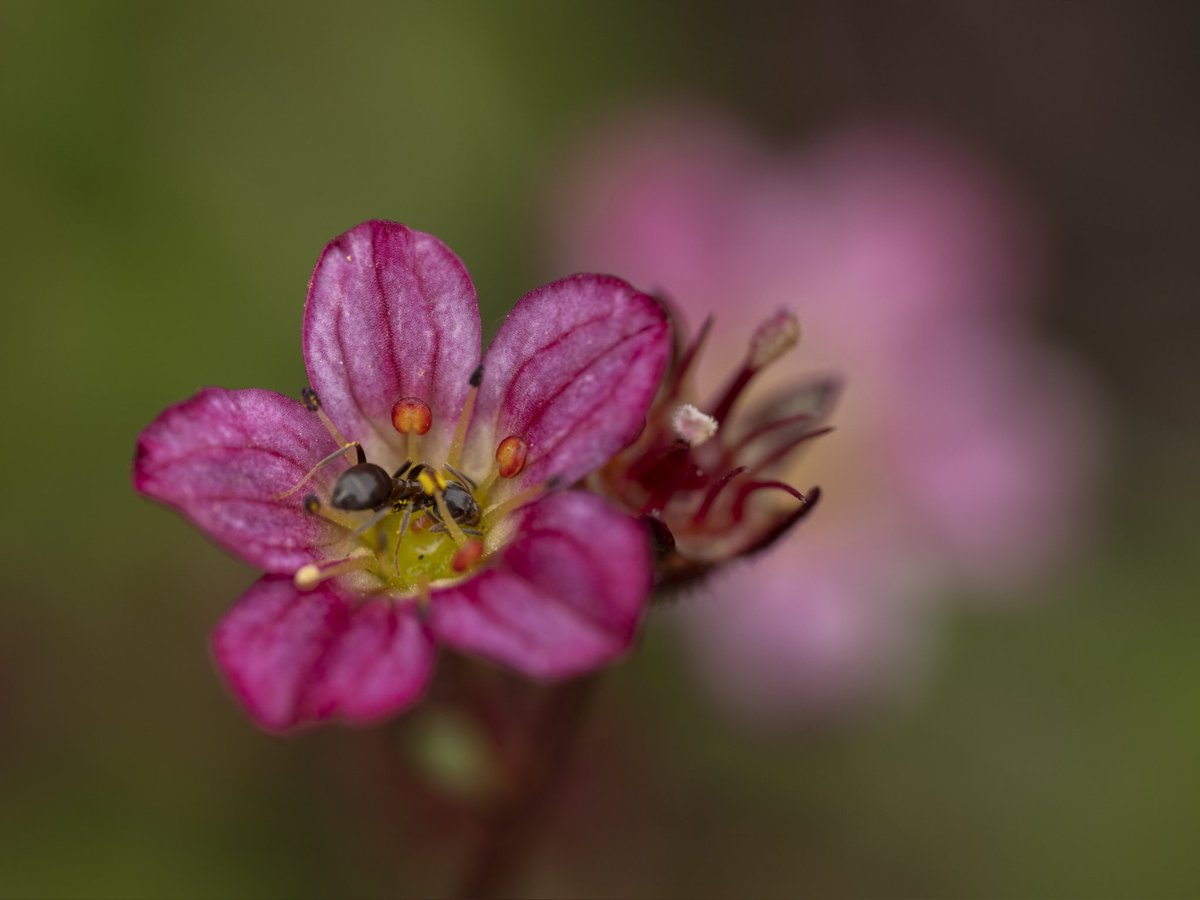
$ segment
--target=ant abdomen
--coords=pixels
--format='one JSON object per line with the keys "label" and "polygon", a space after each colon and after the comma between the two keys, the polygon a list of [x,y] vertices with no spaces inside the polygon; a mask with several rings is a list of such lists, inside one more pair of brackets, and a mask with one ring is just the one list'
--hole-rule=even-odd
{"label": "ant abdomen", "polygon": [[383,468],[372,463],[364,462],[350,467],[339,476],[334,486],[330,501],[333,507],[344,510],[355,511],[376,509],[388,501],[393,491],[393,480]]}

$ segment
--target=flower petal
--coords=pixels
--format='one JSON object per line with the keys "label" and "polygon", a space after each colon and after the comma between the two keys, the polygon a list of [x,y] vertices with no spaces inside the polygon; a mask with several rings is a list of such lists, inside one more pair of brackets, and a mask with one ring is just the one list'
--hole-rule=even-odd
{"label": "flower petal", "polygon": [[384,598],[361,602],[352,612],[346,630],[332,645],[316,669],[306,694],[302,710],[306,718],[323,719],[335,716],[354,722],[366,722],[408,707],[420,697],[432,673],[435,649],[431,635],[417,617],[413,603],[398,603]]}
{"label": "flower petal", "polygon": [[212,643],[215,660],[227,678],[233,691],[257,723],[270,730],[283,730],[297,723],[299,707],[315,667],[333,642],[346,628],[350,605],[327,588],[304,593],[297,590],[290,579],[267,575],[254,584],[218,625],[213,634]]}
{"label": "flower petal", "polygon": [[409,705],[421,694],[431,672],[434,649],[428,633],[417,620],[410,605],[402,606],[384,601],[369,602],[356,607],[328,584],[308,593],[297,590],[289,579],[269,576],[256,583],[221,622],[213,634],[214,656],[236,695],[259,725],[277,732],[305,722],[339,716],[352,721],[369,720]]}
{"label": "flower petal", "polygon": [[906,566],[895,554],[904,552],[868,525],[852,536],[807,533],[804,540],[782,544],[747,565],[722,569],[673,619],[691,637],[694,668],[732,712],[744,720],[783,724],[801,714],[819,715],[850,711],[906,686],[903,664],[918,652],[927,600],[937,589],[916,572],[910,572],[906,585],[895,574]]}
{"label": "flower petal", "polygon": [[497,441],[513,434],[523,439],[529,449],[524,469],[514,485],[538,483],[556,475],[569,483],[598,467],[637,436],[659,383],[669,352],[668,320],[661,304],[617,278],[598,275],[578,275],[549,284],[524,296],[509,315],[487,353],[472,435],[476,466],[489,466]]}
{"label": "flower petal", "polygon": [[630,645],[652,584],[649,551],[643,528],[593,495],[578,491],[551,495],[517,513],[517,539],[499,553],[490,566],[471,579],[432,594],[429,624],[440,640],[456,648],[486,656],[533,677],[556,678],[579,674],[609,662]]}
{"label": "flower petal", "polygon": [[[272,572],[289,573],[314,559],[314,546],[335,539],[339,531],[329,523],[304,511],[300,494],[277,500],[276,495],[297,483],[315,463],[337,447],[318,420],[298,402],[271,391],[252,389],[232,391],[208,387],[185,401],[165,410],[142,432],[137,447],[133,473],[134,485],[139,492],[173,507],[231,551],[252,564]],[[337,467],[328,467],[312,483],[315,492],[326,486]]]}
{"label": "flower petal", "polygon": [[433,414],[432,441],[448,440],[462,406],[471,374],[480,360],[480,319],[475,289],[462,262],[437,238],[394,222],[368,221],[328,243],[310,282],[303,329],[303,346],[308,376],[330,418],[352,439],[364,441],[370,456],[387,456],[385,447],[393,447],[397,456],[404,444],[389,422],[393,404],[403,397],[417,397],[428,403]]}

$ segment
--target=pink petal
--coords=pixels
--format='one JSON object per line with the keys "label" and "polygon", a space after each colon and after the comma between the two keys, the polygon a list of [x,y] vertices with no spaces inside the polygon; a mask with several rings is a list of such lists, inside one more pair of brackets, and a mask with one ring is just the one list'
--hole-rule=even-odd
{"label": "pink petal", "polygon": [[437,238],[393,222],[367,221],[329,243],[320,258],[310,284],[303,328],[303,344],[308,376],[328,414],[349,438],[364,441],[369,455],[382,455],[387,445],[402,451],[403,441],[391,426],[391,409],[398,399],[415,396],[427,402],[434,416],[431,440],[446,439],[453,429],[469,385],[470,375],[480,361],[480,321],[475,289],[462,262]]}
{"label": "pink petal", "polygon": [[905,578],[904,550],[885,534],[866,526],[853,534],[807,532],[802,539],[786,541],[746,565],[728,568],[715,576],[675,618],[693,641],[694,668],[732,712],[747,720],[782,723],[801,715],[824,715],[852,710],[907,685],[902,672],[917,650],[926,599],[933,588],[920,573],[912,572]]}
{"label": "pink petal", "polygon": [[[302,500],[305,490],[282,500],[275,496],[291,487],[336,446],[319,421],[298,402],[270,391],[254,389],[232,391],[209,387],[185,401],[165,410],[139,437],[133,472],[134,485],[139,491],[174,508],[231,551],[252,564],[272,572],[289,573],[314,559],[314,546],[334,540],[340,532],[330,524],[303,511]],[[317,493],[335,473],[333,466],[309,483]]]}
{"label": "pink petal", "polygon": [[314,719],[324,719],[333,716],[356,722],[369,721],[408,707],[421,696],[432,672],[435,648],[430,634],[417,618],[413,604],[377,599],[363,602],[353,611],[345,632],[336,640],[314,672],[303,706],[305,715]]}
{"label": "pink petal", "polygon": [[277,732],[302,723],[337,716],[353,721],[363,721],[396,711],[412,703],[421,694],[433,666],[433,645],[426,630],[419,624],[410,606],[377,600],[356,607],[328,584],[311,592],[299,592],[289,579],[268,576],[255,583],[219,625],[213,635],[214,655],[239,700],[260,725]]}
{"label": "pink petal", "polygon": [[547,244],[555,251],[552,257],[570,269],[614,271],[697,311],[697,321],[710,311],[714,296],[732,305],[753,300],[746,292],[746,278],[729,251],[742,218],[746,194],[757,189],[758,174],[766,164],[762,152],[722,115],[699,107],[653,104],[636,115],[621,114],[582,135],[570,166],[549,192],[551,211]]}
{"label": "pink petal", "polygon": [[516,484],[538,483],[556,475],[570,483],[607,461],[637,436],[661,377],[669,351],[668,322],[661,305],[618,278],[598,275],[578,275],[546,285],[524,296],[509,315],[488,352],[472,432],[477,465],[489,466],[498,441],[512,434],[522,438],[529,447],[525,467]]}
{"label": "pink petal", "polygon": [[957,568],[986,585],[1012,590],[1049,571],[1085,537],[1087,487],[1094,481],[1097,449],[1101,443],[1097,416],[1085,379],[1067,361],[1014,336],[975,333],[953,336],[945,329],[946,340],[915,349],[883,430],[887,463],[913,523],[925,525],[930,538]]}
{"label": "pink petal", "polygon": [[518,538],[500,553],[487,569],[470,579],[432,595],[429,624],[439,639],[448,645],[495,660],[532,677],[555,678],[577,675],[605,664],[629,648],[648,595],[651,581],[649,553],[643,528],[633,520],[616,512],[595,496],[577,491],[551,495],[516,514]]}
{"label": "pink petal", "polygon": [[339,634],[346,630],[349,613],[349,603],[326,588],[306,593],[297,591],[290,579],[268,576],[255,583],[217,626],[212,639],[215,660],[226,676],[233,691],[259,725],[271,730],[283,730],[297,723],[300,705],[316,665]]}

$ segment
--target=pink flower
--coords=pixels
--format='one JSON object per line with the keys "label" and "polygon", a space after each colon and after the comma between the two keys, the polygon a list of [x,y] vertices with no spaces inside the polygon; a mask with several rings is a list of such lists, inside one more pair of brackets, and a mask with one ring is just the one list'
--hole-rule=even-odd
{"label": "pink flower", "polygon": [[648,523],[656,552],[656,586],[668,589],[690,584],[738,558],[762,552],[784,536],[812,511],[821,494],[816,486],[804,494],[782,479],[792,459],[808,442],[831,431],[823,422],[837,392],[837,384],[827,377],[796,382],[769,399],[751,404],[747,389],[796,345],[801,335],[795,315],[779,309],[760,324],[748,342],[744,358],[717,395],[701,410],[687,390],[714,327],[712,317],[676,356],[640,438],[592,477],[593,487]]}
{"label": "pink flower", "polygon": [[[1026,321],[1037,265],[1035,236],[1023,212],[989,171],[967,154],[934,138],[897,128],[863,127],[834,135],[794,154],[770,155],[720,117],[699,111],[657,109],[644,119],[607,126],[555,186],[552,239],[557,261],[615,270],[664,293],[696,321],[715,310],[718,320],[698,372],[698,397],[715,397],[728,373],[735,371],[756,326],[781,306],[795,310],[806,334],[801,349],[810,370],[845,373],[846,389],[836,412],[837,435],[809,443],[803,462],[786,467],[784,481],[820,480],[824,493],[817,520],[761,558],[718,575],[685,614],[701,673],[740,710],[774,715],[825,707],[896,684],[897,667],[925,637],[924,620],[953,583],[974,591],[1005,591],[1026,583],[1061,557],[1081,531],[1081,500],[1091,478],[1094,440],[1087,385],[1070,362],[1035,339]],[[787,394],[798,372],[780,363],[762,377],[759,389]]]}
{"label": "pink flower", "polygon": [[316,267],[305,304],[303,347],[310,384],[304,404],[269,391],[209,388],[166,410],[140,435],[133,479],[140,492],[173,507],[239,557],[267,571],[217,627],[213,637],[214,656],[236,694],[259,725],[275,731],[334,717],[361,723],[415,703],[432,672],[436,642],[486,657],[535,678],[566,678],[604,664],[628,648],[646,600],[651,574],[643,529],[592,494],[554,489],[578,480],[634,439],[661,378],[668,350],[668,324],[658,303],[617,278],[581,274],[549,284],[523,297],[506,319],[480,367],[480,316],[474,286],[460,260],[435,237],[389,222],[366,222],[328,244]]}

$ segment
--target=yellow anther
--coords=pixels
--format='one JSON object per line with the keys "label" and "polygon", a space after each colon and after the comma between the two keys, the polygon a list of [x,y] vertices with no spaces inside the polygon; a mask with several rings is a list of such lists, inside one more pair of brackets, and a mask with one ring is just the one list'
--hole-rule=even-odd
{"label": "yellow anther", "polygon": [[297,589],[306,591],[314,589],[318,585],[322,579],[322,575],[320,567],[315,564],[310,563],[305,565],[298,569],[294,575],[294,584]]}
{"label": "yellow anther", "polygon": [[310,563],[298,568],[293,577],[293,582],[296,588],[303,591],[313,590],[323,581],[346,572],[369,568],[374,558],[374,554],[364,548],[361,548],[349,557],[322,564]]}

